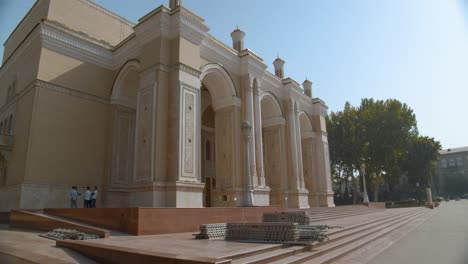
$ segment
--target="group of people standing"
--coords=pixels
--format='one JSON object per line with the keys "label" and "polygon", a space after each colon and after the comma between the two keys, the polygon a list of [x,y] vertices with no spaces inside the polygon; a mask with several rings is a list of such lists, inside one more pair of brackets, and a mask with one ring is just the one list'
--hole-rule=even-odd
{"label": "group of people standing", "polygon": [[[86,187],[86,191],[84,193],[84,208],[96,208],[96,202],[98,194],[98,190],[97,186],[95,186],[93,191],[91,191],[90,186]],[[77,208],[77,204],[78,198],[81,194],[78,190],[77,186],[72,186],[72,188],[70,194],[71,204],[71,208]]]}

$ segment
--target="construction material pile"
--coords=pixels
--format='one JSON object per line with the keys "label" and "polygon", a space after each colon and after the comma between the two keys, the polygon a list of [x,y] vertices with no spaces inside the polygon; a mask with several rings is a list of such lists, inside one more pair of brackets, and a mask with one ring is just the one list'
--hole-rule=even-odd
{"label": "construction material pile", "polygon": [[330,227],[326,225],[299,225],[298,228],[298,233],[299,237],[298,241],[305,242],[322,242],[328,240],[328,237],[326,233],[331,227]]}
{"label": "construction material pile", "polygon": [[271,243],[291,243],[304,242],[308,243],[317,242],[322,242],[328,240],[327,232],[331,227],[324,225],[309,225],[309,216],[303,211],[296,211],[292,212],[286,212],[264,213],[263,218],[263,223],[231,223],[205,224],[200,226],[200,233],[195,235],[195,239],[200,239],[223,238],[229,241],[254,242]]}
{"label": "construction material pile", "polygon": [[55,240],[81,240],[96,239],[100,238],[100,236],[96,234],[85,233],[76,230],[59,228],[40,235],[42,237]]}
{"label": "construction material pile", "polygon": [[226,223],[216,223],[214,224],[204,224],[200,226],[200,233],[195,235],[196,240],[197,239],[205,239],[220,238],[224,238],[226,235]]}
{"label": "construction material pile", "polygon": [[298,223],[227,223],[227,230],[225,239],[229,241],[238,241],[261,242],[293,242],[299,240],[298,227]]}
{"label": "construction material pile", "polygon": [[297,211],[295,212],[284,212],[264,213],[263,216],[263,222],[288,222],[297,223],[301,225],[308,225],[310,222],[309,216],[307,215],[305,211]]}

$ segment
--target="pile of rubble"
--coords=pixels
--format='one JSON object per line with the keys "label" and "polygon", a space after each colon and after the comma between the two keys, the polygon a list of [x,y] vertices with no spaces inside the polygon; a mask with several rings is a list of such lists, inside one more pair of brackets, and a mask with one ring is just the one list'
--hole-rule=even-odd
{"label": "pile of rubble", "polygon": [[263,214],[263,223],[231,223],[205,224],[200,226],[200,233],[195,235],[195,239],[200,239],[223,238],[229,241],[253,242],[274,243],[286,243],[305,242],[309,243],[316,242],[322,242],[328,240],[327,232],[331,227],[324,225],[310,225],[308,215],[301,210],[296,212],[267,213]]}
{"label": "pile of rubble", "polygon": [[99,235],[95,234],[86,233],[75,230],[58,228],[48,232],[40,235],[42,237],[55,240],[81,240],[96,239],[101,238]]}

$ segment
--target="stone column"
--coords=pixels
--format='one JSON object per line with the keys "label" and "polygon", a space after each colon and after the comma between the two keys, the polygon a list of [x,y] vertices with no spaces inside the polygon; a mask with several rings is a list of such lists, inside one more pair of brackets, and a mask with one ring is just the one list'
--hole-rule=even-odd
{"label": "stone column", "polygon": [[282,204],[285,208],[289,208],[289,189],[290,191],[289,185],[290,185],[288,177],[289,176],[288,169],[288,157],[286,149],[287,151],[287,143],[286,134],[287,136],[286,129],[286,124],[284,123],[280,125],[280,133],[282,150],[283,150],[281,154],[282,162],[282,190],[284,197],[284,204]]}
{"label": "stone column", "polygon": [[254,87],[253,95],[254,93],[254,114],[255,122],[254,129],[255,127],[254,135],[255,133],[256,152],[256,156],[257,176],[260,182],[259,181],[260,186],[265,186],[264,158],[263,153],[263,140],[262,131],[261,108],[261,104],[259,92],[260,92],[258,85]]}
{"label": "stone column", "polygon": [[298,162],[297,149],[296,119],[295,116],[295,102],[290,101],[288,105],[288,129],[290,154],[291,174],[293,179],[294,180],[290,182],[294,184],[290,188],[290,189],[294,188],[295,190],[299,190],[301,185],[300,183]]}
{"label": "stone column", "polygon": [[313,104],[313,110],[314,114],[312,116],[313,124],[312,126],[316,136],[314,138],[314,150],[315,154],[316,176],[319,182],[318,189],[320,206],[334,207],[333,192],[331,178],[331,172],[329,152],[325,118],[327,114],[327,107],[321,101],[317,100]]}
{"label": "stone column", "polygon": [[[253,108],[253,84],[250,80],[250,77],[247,77],[247,84],[246,82],[244,101],[245,99],[245,120],[250,123],[252,127],[251,131],[255,131],[254,117]],[[255,146],[255,137],[251,136],[249,140],[249,154],[251,158],[250,161],[250,175],[252,178],[252,183],[254,187],[258,185],[258,179],[256,169],[256,164],[255,153],[256,155]]]}
{"label": "stone column", "polygon": [[302,143],[301,140],[301,130],[299,116],[299,110],[297,104],[295,104],[294,109],[294,120],[296,124],[296,130],[295,128],[296,136],[296,146],[298,161],[297,159],[298,167],[298,171],[299,183],[300,183],[299,187],[300,191],[305,189],[303,167]]}
{"label": "stone column", "polygon": [[288,182],[290,183],[289,188],[290,192],[288,194],[288,206],[298,208],[309,208],[308,197],[308,191],[302,187],[304,185],[303,181],[302,162],[300,163],[302,159],[302,152],[297,148],[300,148],[300,132],[296,131],[301,129],[298,123],[298,116],[297,107],[295,102],[291,100],[288,106],[288,125],[289,143],[290,155],[289,160],[291,168],[291,172],[290,176],[292,179]]}
{"label": "stone column", "polygon": [[242,125],[242,130],[244,138],[245,146],[245,165],[246,167],[245,172],[246,176],[245,197],[245,203],[244,205],[249,207],[253,206],[254,202],[252,183],[252,179],[250,176],[249,147],[249,140],[251,136],[251,132],[252,128],[248,121],[244,121]]}

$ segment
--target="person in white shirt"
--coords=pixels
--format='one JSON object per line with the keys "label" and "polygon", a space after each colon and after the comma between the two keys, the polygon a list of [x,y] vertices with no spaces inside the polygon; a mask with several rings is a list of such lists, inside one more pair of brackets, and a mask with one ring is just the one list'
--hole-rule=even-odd
{"label": "person in white shirt", "polygon": [[85,200],[84,203],[84,207],[86,208],[90,208],[91,206],[91,191],[89,186],[88,186],[84,196]]}
{"label": "person in white shirt", "polygon": [[98,190],[97,186],[95,186],[93,192],[92,191],[91,202],[91,208],[96,208],[96,202],[98,194]]}

